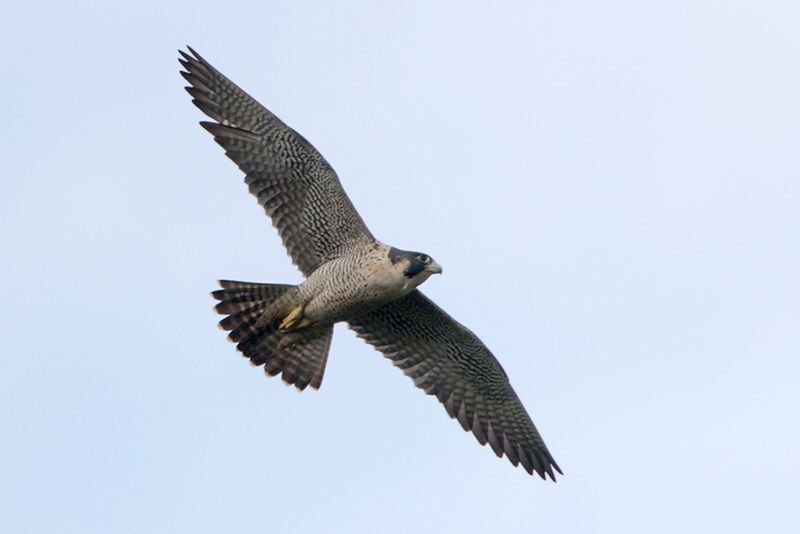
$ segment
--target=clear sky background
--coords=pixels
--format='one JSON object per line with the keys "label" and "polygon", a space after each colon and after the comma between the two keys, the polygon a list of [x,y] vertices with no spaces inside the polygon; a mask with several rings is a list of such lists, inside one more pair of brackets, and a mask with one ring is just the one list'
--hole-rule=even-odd
{"label": "clear sky background", "polygon": [[[800,472],[800,5],[796,2],[553,2],[334,2],[142,2],[117,6],[96,2],[5,2],[0,12],[3,119],[0,206],[3,295],[0,353],[0,532],[627,532],[799,532]],[[188,43],[308,139],[328,158],[375,236],[398,247],[429,252],[446,272],[426,283],[425,292],[482,338],[499,358],[565,474],[556,484],[533,478],[481,447],[391,364],[342,326],[337,327],[322,391],[299,393],[247,365],[217,328],[209,293],[218,278],[297,283],[301,280],[260,207],[246,192],[243,177],[204,130],[178,75],[177,49]]]}

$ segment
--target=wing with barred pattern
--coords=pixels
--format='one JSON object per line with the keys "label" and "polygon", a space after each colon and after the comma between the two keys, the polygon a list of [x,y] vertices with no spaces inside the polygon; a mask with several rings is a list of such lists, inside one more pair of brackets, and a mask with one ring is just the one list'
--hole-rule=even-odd
{"label": "wing with barred pattern", "polygon": [[387,357],[429,395],[435,395],[443,405],[450,416],[457,419],[465,430],[472,432],[481,444],[489,443],[498,458],[505,454],[513,465],[522,464],[528,473],[536,472],[544,479],[546,474],[555,481],[553,469],[563,474],[549,452],[527,412],[509,383],[507,376],[499,363],[477,336],[453,319],[416,289],[408,296],[348,322],[357,335],[372,345]]}
{"label": "wing with barred pattern", "polygon": [[182,75],[191,85],[187,88],[195,105],[216,122],[200,122],[246,175],[245,181],[251,192],[269,215],[294,263],[307,276],[323,263],[343,255],[355,244],[375,241],[372,235],[346,195],[334,170],[312,145],[218,71],[190,47],[191,55],[181,52]]}

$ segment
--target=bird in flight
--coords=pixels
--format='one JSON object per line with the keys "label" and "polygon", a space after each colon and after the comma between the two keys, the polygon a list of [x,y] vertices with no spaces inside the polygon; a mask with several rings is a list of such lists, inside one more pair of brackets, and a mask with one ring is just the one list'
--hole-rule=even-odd
{"label": "bird in flight", "polygon": [[397,249],[374,238],[347,196],[334,170],[311,144],[227,78],[188,46],[189,53],[180,51],[181,74],[190,85],[186,88],[194,104],[213,121],[200,123],[245,174],[245,183],[271,219],[292,259],[306,278],[300,285],[273,284],[220,280],[221,289],[213,292],[217,312],[226,316],[219,322],[239,351],[272,377],[280,373],[283,380],[302,391],[309,385],[316,390],[321,386],[335,323],[344,322],[360,337],[387,357],[429,395],[435,395],[449,413],[484,446],[487,442],[499,458],[505,454],[513,465],[521,465],[528,473],[555,480],[554,470],[562,473],[512,387],[503,368],[478,337],[447,314],[416,288],[442,269],[428,254]]}

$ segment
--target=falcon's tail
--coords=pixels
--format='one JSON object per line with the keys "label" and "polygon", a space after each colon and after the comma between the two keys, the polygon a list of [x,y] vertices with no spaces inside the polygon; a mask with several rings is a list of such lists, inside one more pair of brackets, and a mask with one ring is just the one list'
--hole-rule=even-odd
{"label": "falcon's tail", "polygon": [[296,290],[297,286],[281,284],[263,284],[220,280],[221,289],[213,292],[211,296],[220,301],[215,307],[216,312],[227,316],[218,323],[225,330],[231,331],[228,336],[230,340],[237,343],[237,349],[250,359],[253,365],[264,365],[265,372],[272,377],[282,372],[282,379],[288,384],[293,384],[301,391],[309,385],[317,390],[321,385],[333,331],[333,325],[316,325],[289,331],[278,330],[277,319],[285,315],[284,307],[291,306],[291,298],[283,299]]}

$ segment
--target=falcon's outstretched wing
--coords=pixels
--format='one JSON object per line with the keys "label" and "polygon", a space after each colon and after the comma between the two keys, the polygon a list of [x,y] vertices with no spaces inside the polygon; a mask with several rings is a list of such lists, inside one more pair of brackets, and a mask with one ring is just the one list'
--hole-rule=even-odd
{"label": "falcon's outstretched wing", "polygon": [[428,394],[437,396],[451,417],[457,419],[465,430],[471,430],[481,444],[489,443],[499,458],[505,454],[514,465],[522,464],[529,474],[535,471],[543,478],[547,474],[555,481],[554,469],[561,473],[530,418],[510,384],[500,364],[485,346],[473,333],[453,319],[416,289],[408,296],[348,322],[357,335],[378,349]]}
{"label": "falcon's outstretched wing", "polygon": [[322,263],[340,256],[354,244],[374,239],[344,191],[335,172],[312,145],[218,71],[189,47],[192,56],[181,51],[182,76],[192,85],[186,88],[195,105],[216,122],[200,122],[246,175],[245,183],[271,218],[295,264],[307,276]]}

